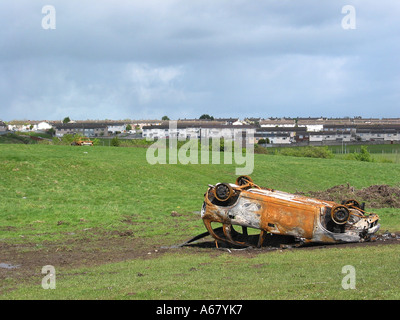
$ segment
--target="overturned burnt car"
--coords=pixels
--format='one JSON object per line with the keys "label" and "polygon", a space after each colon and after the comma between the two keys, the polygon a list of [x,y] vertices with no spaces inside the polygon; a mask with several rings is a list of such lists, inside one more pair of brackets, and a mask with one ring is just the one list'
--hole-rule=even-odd
{"label": "overturned burnt car", "polygon": [[[353,199],[345,200],[340,204],[330,201],[326,201],[288,193],[258,186],[247,176],[241,176],[236,179],[235,184],[221,183],[210,185],[204,196],[205,197],[201,212],[201,216],[209,234],[215,239],[238,246],[244,247],[253,245],[250,238],[247,228],[259,229],[260,233],[256,236],[257,246],[261,247],[268,234],[276,235],[291,236],[301,243],[332,243],[368,241],[374,233],[378,231],[380,226],[378,214],[364,212],[364,205]],[[212,223],[220,223],[223,227],[213,228]],[[234,225],[241,226],[241,233],[234,229]]]}

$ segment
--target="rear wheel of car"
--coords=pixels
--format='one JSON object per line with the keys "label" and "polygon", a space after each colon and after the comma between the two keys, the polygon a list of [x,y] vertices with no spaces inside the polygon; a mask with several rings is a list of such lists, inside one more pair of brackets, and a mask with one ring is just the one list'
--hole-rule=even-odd
{"label": "rear wheel of car", "polygon": [[244,175],[240,176],[236,179],[236,185],[237,185],[241,186],[246,185],[253,182],[252,178],[248,176]]}
{"label": "rear wheel of car", "polygon": [[358,201],[351,199],[349,200],[343,201],[343,203],[342,204],[348,207],[350,206],[358,208],[361,208],[360,203]]}

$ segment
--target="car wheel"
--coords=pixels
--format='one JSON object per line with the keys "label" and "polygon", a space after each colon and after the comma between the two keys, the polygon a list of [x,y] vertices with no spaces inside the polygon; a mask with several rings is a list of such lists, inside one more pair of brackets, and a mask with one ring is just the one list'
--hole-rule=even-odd
{"label": "car wheel", "polygon": [[233,194],[234,192],[232,188],[229,184],[225,183],[219,183],[221,184],[217,184],[215,188],[215,195],[216,199],[222,202],[224,202],[228,200]]}
{"label": "car wheel", "polygon": [[333,207],[331,210],[331,217],[334,222],[339,225],[344,224],[349,220],[350,214],[348,208],[342,205],[340,205]]}

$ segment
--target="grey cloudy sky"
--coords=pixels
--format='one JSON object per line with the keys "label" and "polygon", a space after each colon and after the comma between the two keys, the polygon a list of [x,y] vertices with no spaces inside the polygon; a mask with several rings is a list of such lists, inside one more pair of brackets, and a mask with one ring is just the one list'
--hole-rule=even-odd
{"label": "grey cloudy sky", "polygon": [[[68,116],[72,119],[155,119],[167,114],[171,119],[194,118],[206,113],[218,117],[324,116],[400,117],[400,2],[391,0],[325,0],[129,0],[108,1],[102,0],[17,0],[1,0],[0,5],[0,119],[58,120]],[[42,29],[42,20],[46,15],[41,12],[44,5],[52,5],[56,11],[56,29]],[[342,24],[344,5],[352,5],[356,11],[355,29],[343,29]]]}

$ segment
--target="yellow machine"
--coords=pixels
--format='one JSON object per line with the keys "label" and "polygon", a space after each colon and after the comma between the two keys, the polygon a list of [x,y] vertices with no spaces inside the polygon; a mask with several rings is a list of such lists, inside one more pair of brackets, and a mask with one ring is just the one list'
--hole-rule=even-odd
{"label": "yellow machine", "polygon": [[85,137],[82,137],[72,143],[71,145],[80,146],[93,146],[93,140],[92,142],[89,138]]}

